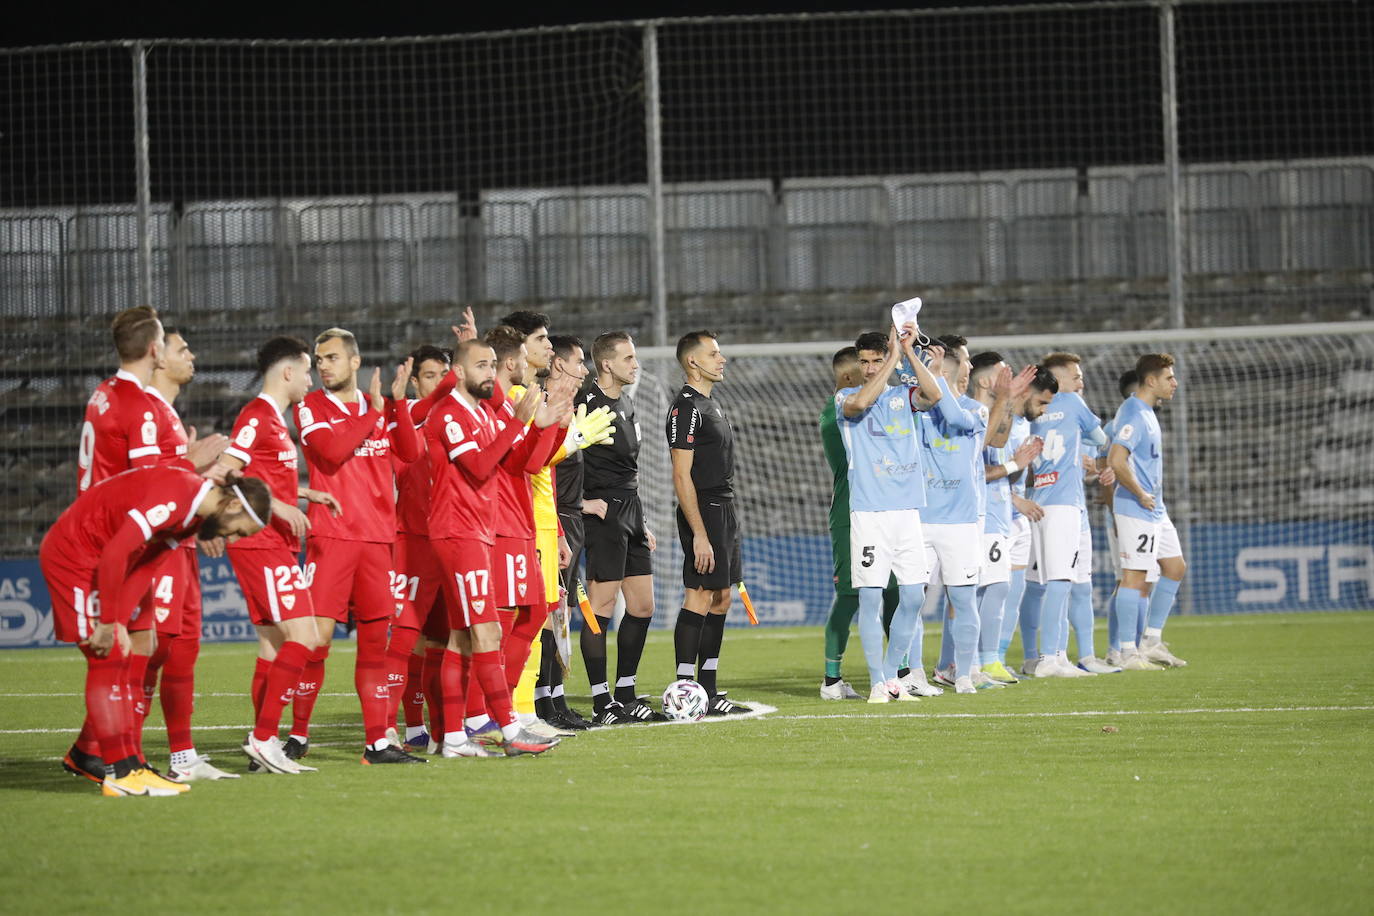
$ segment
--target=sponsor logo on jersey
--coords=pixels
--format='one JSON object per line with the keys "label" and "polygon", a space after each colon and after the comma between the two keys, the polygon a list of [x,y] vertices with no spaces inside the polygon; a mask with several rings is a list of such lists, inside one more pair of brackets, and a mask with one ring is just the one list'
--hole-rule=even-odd
{"label": "sponsor logo on jersey", "polygon": [[1058,471],[1048,473],[1035,475],[1034,482],[1034,487],[1038,488],[1052,485],[1058,482],[1059,476]]}
{"label": "sponsor logo on jersey", "polygon": [[88,403],[96,408],[98,414],[103,416],[108,411],[110,404],[108,396],[102,388],[97,388],[91,397]]}
{"label": "sponsor logo on jersey", "polygon": [[1056,411],[1054,412],[1044,412],[1037,421],[1042,423],[1062,421],[1065,417],[1065,413],[1062,411]]}

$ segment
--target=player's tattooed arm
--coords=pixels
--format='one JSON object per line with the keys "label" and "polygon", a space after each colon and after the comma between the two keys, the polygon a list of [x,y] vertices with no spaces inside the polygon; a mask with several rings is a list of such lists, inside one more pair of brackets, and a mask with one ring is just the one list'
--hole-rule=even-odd
{"label": "player's tattooed arm", "polygon": [[1005,478],[1010,478],[1014,480],[1024,473],[1024,469],[1040,454],[1044,442],[1038,437],[1029,437],[1017,449],[1012,456],[1011,461],[1018,469],[1009,473],[1006,464],[990,464],[986,466],[985,481],[991,482]]}

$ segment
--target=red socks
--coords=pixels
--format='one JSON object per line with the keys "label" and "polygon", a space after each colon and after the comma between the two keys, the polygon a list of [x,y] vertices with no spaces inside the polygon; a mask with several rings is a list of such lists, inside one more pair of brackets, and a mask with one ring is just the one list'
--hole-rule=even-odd
{"label": "red socks", "polygon": [[255,667],[252,681],[251,694],[253,705],[255,722],[257,716],[260,712],[266,687],[268,673],[273,663],[259,657],[255,661]]}
{"label": "red socks", "polygon": [[129,736],[133,751],[140,761],[145,760],[142,745],[142,731],[149,707],[148,698],[145,694],[144,682],[147,672],[149,656],[136,654],[129,656],[126,670],[125,693],[130,708]]}
{"label": "red socks", "polygon": [[291,734],[307,737],[309,733],[309,725],[319,693],[322,688],[325,671],[325,661],[329,654],[329,645],[321,645],[311,654],[302,672],[293,703],[293,723],[291,729]]}
{"label": "red socks", "polygon": [[299,642],[289,641],[281,646],[274,661],[270,665],[253,735],[257,740],[264,741],[277,735],[283,709],[290,702],[301,680],[302,670],[312,652]]}
{"label": "red socks", "polygon": [[[396,724],[400,705],[409,696],[407,688],[414,647],[419,637],[419,630],[409,628],[393,627],[390,634],[390,639],[386,650],[387,684],[390,701],[387,720],[389,724]],[[409,724],[409,709],[407,709],[407,724]],[[415,682],[418,688],[418,678]]]}
{"label": "red socks", "polygon": [[440,678],[442,701],[442,716],[444,727],[456,731],[461,730],[465,711],[465,693],[464,689],[468,671],[468,659],[457,651],[443,650]]}
{"label": "red socks", "polygon": [[102,760],[109,764],[114,764],[132,756],[134,752],[130,742],[131,723],[131,709],[126,696],[127,659],[116,644],[104,659],[93,655],[87,646],[81,648],[88,662],[85,693],[89,730],[98,744]]}
{"label": "red socks", "polygon": [[537,638],[550,612],[551,605],[540,604],[532,607],[519,608],[512,629],[504,638],[502,648],[508,687],[512,692],[518,683],[530,654],[533,640]]}
{"label": "red socks", "polygon": [[423,727],[426,697],[423,687],[423,675],[424,657],[412,652],[407,661],[406,681],[402,688],[404,709],[404,723],[407,728]]}
{"label": "red socks", "polygon": [[475,679],[480,685],[485,695],[487,706],[492,717],[500,727],[513,724],[516,720],[512,705],[510,692],[502,666],[502,656],[500,650],[480,653],[473,653],[471,663]]}
{"label": "red socks", "polygon": [[355,672],[355,688],[361,704],[366,743],[370,745],[386,737],[391,708],[388,686],[387,655],[387,637],[389,621],[386,617],[375,620],[358,622],[356,631],[357,653]]}
{"label": "red socks", "polygon": [[424,699],[428,708],[430,720],[429,732],[437,740],[441,740],[444,732],[445,723],[441,674],[446,650],[441,647],[426,647],[421,681],[423,685]]}
{"label": "red socks", "polygon": [[165,642],[169,649],[162,671],[160,698],[168,735],[169,748],[172,753],[194,749],[191,731],[191,720],[194,708],[194,667],[199,653],[199,638],[187,638],[178,636]]}

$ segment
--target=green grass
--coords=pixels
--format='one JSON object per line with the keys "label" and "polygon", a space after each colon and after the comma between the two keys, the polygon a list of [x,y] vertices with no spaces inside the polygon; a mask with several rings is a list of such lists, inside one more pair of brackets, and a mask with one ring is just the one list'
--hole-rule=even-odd
{"label": "green grass", "polygon": [[[19,733],[79,724],[82,667],[72,649],[0,653],[0,824],[5,829],[0,911],[27,912],[553,912],[925,912],[957,907],[960,912],[1369,912],[1374,875],[1374,613],[1188,619],[1170,622],[1171,645],[1192,664],[1181,670],[1026,683],[1001,691],[887,706],[819,701],[820,630],[730,630],[725,643],[723,678],[733,697],[779,708],[763,719],[653,728],[629,727],[580,735],[540,759],[435,761],[425,767],[365,768],[358,765],[359,719],[346,653],[335,651],[317,712],[316,774],[203,784],[177,799],[103,799],[90,783],[64,775],[57,762],[71,733]],[[245,725],[253,646],[206,646],[199,669],[198,744],[218,764],[242,771],[241,730],[210,727]],[[657,631],[650,638],[642,680],[657,689],[671,668],[671,634]],[[154,761],[166,760],[157,712],[145,737]],[[847,675],[864,682],[857,638],[852,640]],[[926,633],[927,654],[938,648],[938,634]]]}

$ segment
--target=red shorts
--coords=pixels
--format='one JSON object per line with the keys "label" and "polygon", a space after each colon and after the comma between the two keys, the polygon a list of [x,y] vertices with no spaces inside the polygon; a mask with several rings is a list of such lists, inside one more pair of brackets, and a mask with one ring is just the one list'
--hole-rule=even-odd
{"label": "red shorts", "polygon": [[534,538],[514,539],[497,536],[493,547],[492,562],[493,593],[499,607],[506,608],[525,607],[544,603],[544,585]]}
{"label": "red shorts", "polygon": [[350,607],[357,621],[369,621],[393,617],[396,605],[391,588],[393,571],[392,544],[321,537],[307,539],[306,560],[306,578],[309,583],[316,612],[319,617],[330,617],[341,623],[347,621]]}
{"label": "red shorts", "polygon": [[99,599],[95,589],[96,574],[94,570],[83,571],[70,569],[49,561],[48,557],[40,556],[41,567],[53,609],[53,618],[54,635],[57,640],[70,643],[78,643],[88,639],[99,620]]}
{"label": "red shorts", "polygon": [[[394,553],[395,570],[392,585],[396,609],[394,625],[424,631],[426,636],[437,641],[447,641],[448,615],[444,605],[443,586],[444,574],[430,541],[426,536],[402,533],[397,538]],[[431,636],[431,624],[434,631],[443,635]]]}
{"label": "red shorts", "polygon": [[490,575],[491,557],[491,545],[473,539],[439,538],[431,541],[442,570],[451,629],[466,630],[480,623],[497,621],[496,610],[492,599]]}
{"label": "red shorts", "polygon": [[162,559],[153,573],[151,591],[151,606],[157,632],[160,636],[173,637],[185,635],[189,618],[193,618],[195,630],[198,634],[200,619],[199,610],[201,599],[197,555],[194,550],[180,548],[169,551]]}
{"label": "red shorts", "polygon": [[287,547],[243,548],[231,546],[227,550],[228,557],[237,577],[246,602],[250,619],[255,626],[268,626],[285,620],[317,616],[308,583],[295,555]]}

